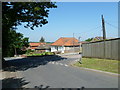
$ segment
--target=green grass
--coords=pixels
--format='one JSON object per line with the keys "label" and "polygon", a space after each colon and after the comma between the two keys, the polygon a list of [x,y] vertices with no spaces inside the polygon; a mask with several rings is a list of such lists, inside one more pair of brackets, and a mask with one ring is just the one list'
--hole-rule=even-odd
{"label": "green grass", "polygon": [[100,59],[94,58],[82,58],[82,64],[81,64],[78,62],[77,62],[74,64],[73,65],[75,66],[88,68],[93,69],[104,71],[116,73],[119,73],[120,75],[120,72],[118,72],[118,63],[120,63],[120,61],[116,60]]}

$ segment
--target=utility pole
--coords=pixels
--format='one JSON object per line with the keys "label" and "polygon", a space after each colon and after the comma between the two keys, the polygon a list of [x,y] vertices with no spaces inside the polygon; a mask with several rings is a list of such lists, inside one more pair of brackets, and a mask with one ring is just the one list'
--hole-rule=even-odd
{"label": "utility pole", "polygon": [[102,18],[102,24],[103,36],[103,40],[107,39],[106,38],[106,36],[105,25],[103,15],[101,16]]}
{"label": "utility pole", "polygon": [[[81,52],[81,47],[80,38],[82,37],[77,38],[79,39],[80,50],[79,55]],[[78,62],[81,64],[82,64],[82,54]]]}
{"label": "utility pole", "polygon": [[106,57],[105,52],[105,41],[106,37],[105,26],[103,15],[102,16],[102,25],[103,35],[104,45],[103,49],[104,47],[103,55],[104,53],[104,58],[105,60],[105,55]]}
{"label": "utility pole", "polygon": [[73,34],[73,53],[74,51],[74,32]]}
{"label": "utility pole", "polygon": [[80,47],[79,45],[80,49],[80,53],[81,51],[81,47],[80,38],[82,37],[79,37],[79,39],[78,37],[79,43]]}

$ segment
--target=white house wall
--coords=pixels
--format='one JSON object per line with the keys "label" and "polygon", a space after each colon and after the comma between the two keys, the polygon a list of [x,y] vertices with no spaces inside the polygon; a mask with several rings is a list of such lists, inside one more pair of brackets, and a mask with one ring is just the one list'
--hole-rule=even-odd
{"label": "white house wall", "polygon": [[80,47],[79,46],[73,47],[75,48],[67,46],[66,47],[62,46],[51,46],[51,52],[53,52],[60,51],[61,53],[70,52],[80,52]]}
{"label": "white house wall", "polygon": [[51,46],[51,52],[62,51],[60,52],[64,53],[65,47],[61,46]]}
{"label": "white house wall", "polygon": [[58,47],[58,51],[60,51],[64,50],[64,47],[60,46]]}
{"label": "white house wall", "polygon": [[73,47],[65,47],[65,50],[69,50],[74,48]]}
{"label": "white house wall", "polygon": [[53,52],[57,51],[57,48],[56,50],[54,46],[51,46],[51,52]]}
{"label": "white house wall", "polygon": [[50,50],[45,50],[45,52],[50,52]]}

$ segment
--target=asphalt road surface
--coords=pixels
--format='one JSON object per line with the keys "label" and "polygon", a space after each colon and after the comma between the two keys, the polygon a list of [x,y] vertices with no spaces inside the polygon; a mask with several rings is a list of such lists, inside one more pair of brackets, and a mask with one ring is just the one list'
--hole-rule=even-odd
{"label": "asphalt road surface", "polygon": [[[13,65],[10,72],[14,72],[12,70],[13,70],[18,73],[17,74],[19,78],[12,78],[4,79],[3,82],[4,83],[3,86],[4,88],[8,87],[19,88],[17,87],[33,88],[37,87],[42,88],[79,88],[83,87],[88,88],[118,88],[118,77],[116,76],[103,73],[86,70],[83,69],[70,66],[70,63],[80,58],[80,54],[71,55],[73,54],[69,55],[56,56],[40,57],[33,57],[23,60],[25,59],[14,60],[12,63],[10,59],[10,65]],[[10,84],[9,82],[14,82]],[[6,71],[8,70],[6,69],[5,69]],[[36,63],[37,61],[37,65]],[[27,66],[28,65],[30,66]]]}

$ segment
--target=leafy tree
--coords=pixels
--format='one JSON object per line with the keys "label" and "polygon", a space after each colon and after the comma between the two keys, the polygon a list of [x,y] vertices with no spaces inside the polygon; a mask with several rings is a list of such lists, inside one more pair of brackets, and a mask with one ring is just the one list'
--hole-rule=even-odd
{"label": "leafy tree", "polygon": [[45,42],[45,39],[42,37],[41,36],[40,42]]}
{"label": "leafy tree", "polygon": [[[18,28],[15,27],[22,24],[22,23],[26,24],[23,26],[26,28],[32,28],[30,29],[34,30],[34,27],[41,27],[49,22],[47,20],[48,16],[50,7],[51,8],[55,8],[58,7],[54,4],[56,3],[50,2],[2,2],[2,34],[3,32],[2,39],[2,48],[3,54],[2,52],[3,57],[6,56],[10,55],[11,56],[10,54],[14,52],[13,47],[18,48],[18,44],[22,42],[16,42],[19,41],[21,37],[22,39],[22,35],[18,34],[18,33],[16,34],[14,30]],[[18,35],[18,38],[16,38],[16,35]],[[24,23],[25,22],[27,23]]]}
{"label": "leafy tree", "polygon": [[92,41],[93,38],[89,38],[84,41],[87,41],[89,42]]}
{"label": "leafy tree", "polygon": [[7,51],[2,51],[4,52],[4,56],[13,56],[14,54],[17,55],[17,51],[19,51],[18,54],[20,52],[23,47],[28,47],[29,43],[28,42],[28,38],[24,38],[23,35],[24,34],[18,33],[17,34],[15,30],[10,30],[8,36],[9,34],[8,39],[9,39],[7,43],[8,43],[8,46],[6,50],[9,50]]}
{"label": "leafy tree", "polygon": [[27,28],[29,28],[30,27],[33,31],[34,27],[38,27],[40,26],[41,28],[43,24],[44,25],[48,23],[47,19],[48,17],[49,12],[49,8],[54,8],[58,7],[54,4],[56,3],[50,2],[3,2],[2,5],[2,11],[3,21],[3,25],[8,27],[9,28],[13,28],[13,26],[21,25],[23,21],[24,22],[27,22],[25,26]]}
{"label": "leafy tree", "polygon": [[23,45],[24,47],[28,47],[29,45],[29,41],[28,43],[29,38],[23,38],[22,42],[23,40]]}
{"label": "leafy tree", "polygon": [[[14,45],[13,45],[15,49],[15,55],[20,54],[22,54],[22,51],[28,47],[29,45],[28,39],[30,38],[23,38],[23,35],[19,33],[15,34],[18,35],[16,39],[16,42],[14,42]],[[20,35],[20,36],[19,37],[19,35]],[[18,52],[18,53],[17,54],[17,52]]]}

